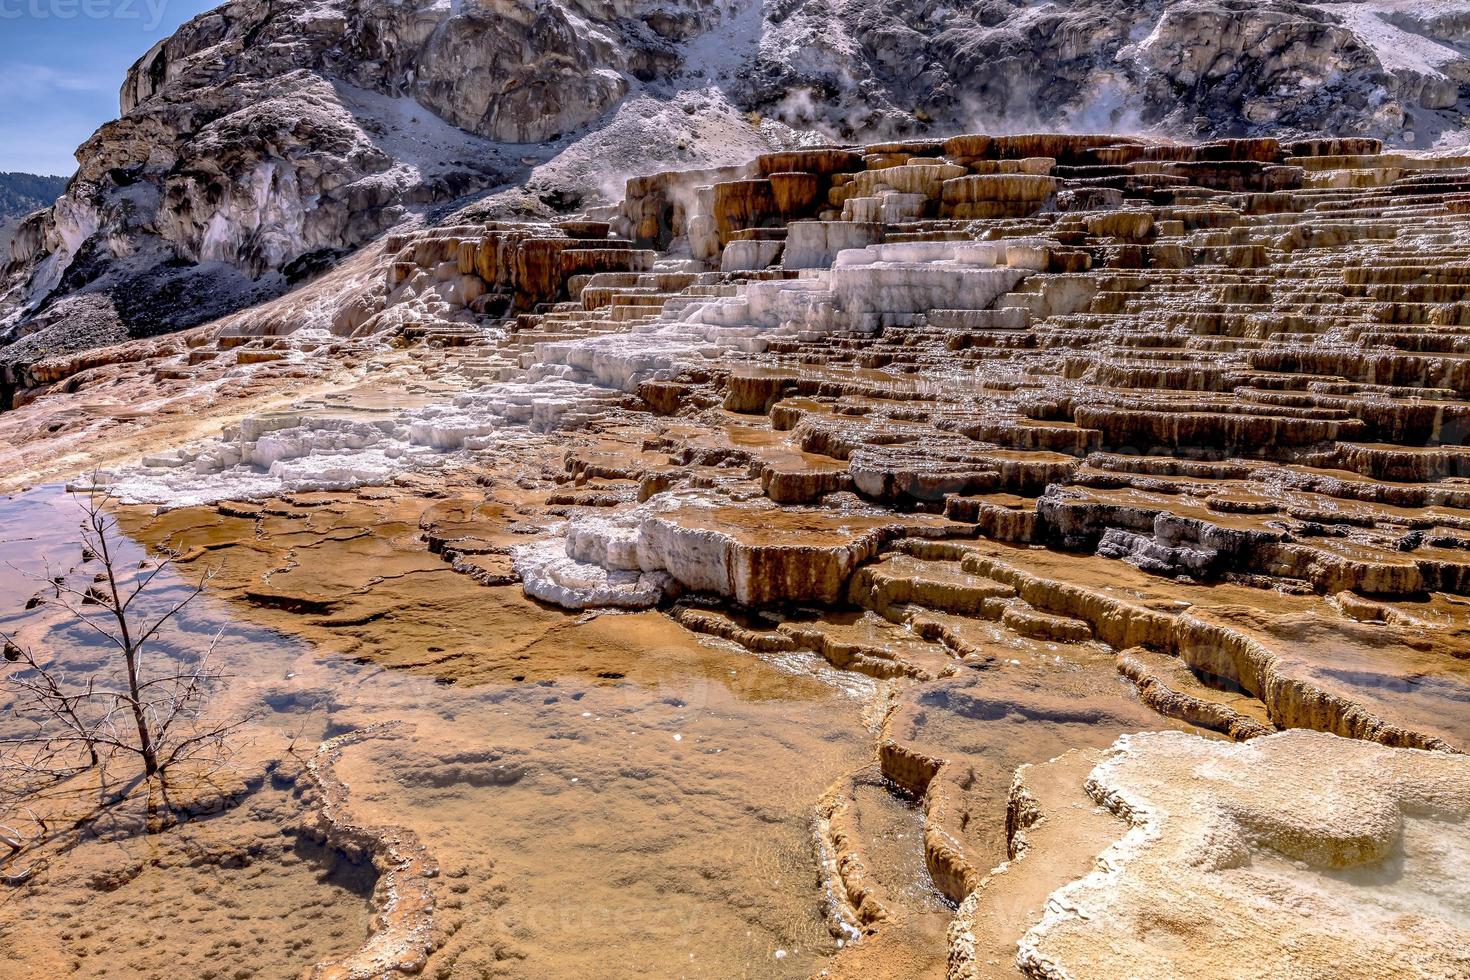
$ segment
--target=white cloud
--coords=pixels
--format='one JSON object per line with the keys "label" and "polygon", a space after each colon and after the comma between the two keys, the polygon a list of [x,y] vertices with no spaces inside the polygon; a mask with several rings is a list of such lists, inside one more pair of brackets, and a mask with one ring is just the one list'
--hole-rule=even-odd
{"label": "white cloud", "polygon": [[110,92],[115,88],[96,77],[73,72],[61,71],[42,65],[22,63],[12,63],[6,67],[6,82],[7,96],[12,99],[35,100],[46,99],[59,93],[98,92]]}

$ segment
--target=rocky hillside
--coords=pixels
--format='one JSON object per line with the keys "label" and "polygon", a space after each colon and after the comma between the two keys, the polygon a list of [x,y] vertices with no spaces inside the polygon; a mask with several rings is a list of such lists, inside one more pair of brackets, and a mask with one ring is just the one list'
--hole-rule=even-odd
{"label": "rocky hillside", "polygon": [[1038,128],[1208,136],[1321,132],[1382,137],[1391,145],[1429,146],[1460,139],[1469,69],[1470,2],[1447,0],[1301,3],[1293,0],[1160,0],[1124,5],[1102,0],[1041,3],[997,0],[951,5],[924,0],[625,0],[611,6],[582,0],[481,0],[465,3],[235,0],[188,23],[139,59],[122,84],[119,116],[80,147],[78,176],[57,205],[18,229],[0,290],[0,332],[12,342],[0,359],[11,367],[50,354],[189,326],[271,296],[414,215],[498,189],[475,217],[567,210],[616,195],[628,173],[732,163],[781,146],[969,131],[1015,132]]}
{"label": "rocky hillside", "polygon": [[0,174],[0,255],[8,254],[10,240],[20,220],[26,215],[52,205],[65,189],[66,181],[65,177],[6,172]]}
{"label": "rocky hillside", "polygon": [[48,207],[61,195],[66,185],[66,178],[57,176],[46,176],[24,173],[0,173],[0,223],[23,216],[40,209]]}

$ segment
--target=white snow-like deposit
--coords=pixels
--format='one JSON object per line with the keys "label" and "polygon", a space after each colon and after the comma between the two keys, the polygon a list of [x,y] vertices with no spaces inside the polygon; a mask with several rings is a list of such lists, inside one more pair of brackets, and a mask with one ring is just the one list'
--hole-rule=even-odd
{"label": "white snow-like deposit", "polygon": [[525,595],[570,609],[580,609],[597,607],[648,608],[656,605],[666,597],[676,593],[677,585],[667,573],[660,571],[645,572],[636,570],[608,569],[570,557],[563,539],[553,539],[515,548],[512,565],[521,577]]}
{"label": "white snow-like deposit", "polygon": [[1343,18],[1344,24],[1369,45],[1385,69],[1392,71],[1407,69],[1425,74],[1438,74],[1442,67],[1463,60],[1464,55],[1449,42],[1413,30],[1415,20],[1427,20],[1443,14],[1461,14],[1464,9],[1463,3],[1443,0],[1372,0],[1371,2],[1334,3],[1322,5],[1322,9]]}
{"label": "white snow-like deposit", "polygon": [[515,568],[522,577],[528,595],[569,608],[577,609],[601,606],[648,607],[686,587],[704,591],[729,592],[732,540],[714,531],[689,529],[661,519],[663,513],[686,507],[714,504],[703,490],[667,493],[623,512],[583,514],[573,518],[559,537],[518,548],[515,553]]}
{"label": "white snow-like deposit", "polygon": [[504,145],[462,130],[443,120],[409,96],[392,97],[337,81],[333,82],[337,95],[367,132],[374,146],[396,162],[394,170],[402,169],[408,172],[405,184],[417,179],[471,166],[484,169],[500,169],[512,167],[516,158]]}
{"label": "white snow-like deposit", "polygon": [[227,499],[257,499],[285,493],[344,489],[388,483],[402,473],[467,463],[479,451],[502,449],[552,429],[572,417],[584,417],[618,398],[616,393],[554,379],[533,384],[511,383],[493,385],[457,396],[452,402],[407,411],[389,418],[362,420],[340,411],[274,413],[246,418],[214,440],[144,459],[137,465],[98,477],[123,502],[156,504],[168,508],[208,504]]}
{"label": "white snow-like deposit", "polygon": [[[819,335],[839,330],[876,330],[889,321],[933,309],[985,309],[1028,273],[999,263],[1010,254],[1025,254],[1026,242],[885,244],[840,253],[833,270],[808,270],[801,279],[752,281],[732,295],[696,300],[626,332],[538,343],[524,380],[497,382],[459,395],[450,402],[371,419],[355,418],[349,410],[276,413],[245,419],[212,441],[154,457],[110,475],[106,481],[122,500],[176,507],[313,490],[335,490],[389,482],[406,471],[460,465],[480,452],[497,451],[536,434],[578,426],[616,407],[644,381],[667,379],[687,368],[716,365],[734,354],[763,352],[774,338]],[[614,571],[655,571],[667,567],[667,556],[630,558],[629,545],[608,534],[582,534],[574,528],[566,554],[572,561]],[[549,566],[539,552],[525,559],[556,582],[591,581],[587,589],[642,590],[638,582],[587,580],[587,571],[560,563]]]}
{"label": "white snow-like deposit", "polygon": [[537,344],[531,378],[562,378],[635,393],[642,382],[669,378],[682,367],[713,364],[732,353],[763,353],[772,340],[800,335],[809,337],[841,330],[877,330],[890,320],[936,309],[986,309],[1028,275],[1030,270],[998,264],[1013,250],[1019,261],[1035,250],[1028,240],[1000,240],[989,243],[947,242],[879,245],[839,252],[832,270],[807,270],[801,279],[750,282],[735,295],[696,302],[626,332]]}

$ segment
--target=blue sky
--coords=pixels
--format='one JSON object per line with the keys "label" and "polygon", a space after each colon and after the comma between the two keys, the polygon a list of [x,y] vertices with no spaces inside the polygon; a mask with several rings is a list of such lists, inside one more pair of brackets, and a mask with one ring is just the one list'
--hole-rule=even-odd
{"label": "blue sky", "polygon": [[127,68],[160,39],[197,14],[221,4],[222,0],[0,0],[0,170],[69,175],[75,170],[74,150],[103,123],[118,116],[118,92]]}

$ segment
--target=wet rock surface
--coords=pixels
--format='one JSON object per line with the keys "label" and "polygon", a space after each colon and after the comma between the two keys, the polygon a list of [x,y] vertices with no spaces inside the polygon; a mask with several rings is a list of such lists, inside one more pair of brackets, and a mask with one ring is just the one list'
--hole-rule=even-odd
{"label": "wet rock surface", "polygon": [[[520,597],[520,587],[488,589],[427,550],[412,514],[443,504],[445,521],[459,514],[442,497],[381,494],[304,497],[267,506],[291,530],[274,536],[286,551],[257,551],[243,505],[215,515],[184,508],[159,519],[135,510],[117,515],[142,547],[185,546],[184,583],[204,564],[221,569],[221,589],[196,606],[168,647],[225,632],[215,655],[233,678],[218,694],[221,710],[254,709],[230,773],[263,773],[245,784],[215,773],[202,797],[233,796],[173,826],[150,826],[141,811],[116,814],[70,848],[30,848],[20,860],[40,867],[0,902],[6,977],[53,970],[81,975],[166,975],[181,963],[201,974],[285,977],[647,974],[807,976],[834,951],[810,807],[832,779],[864,762],[865,705],[874,692],[816,661],[775,663],[703,641],[658,613],[600,617],[583,623]],[[23,568],[62,551],[73,506],[52,488],[6,500],[3,555]],[[76,663],[98,654],[69,631],[6,608],[5,629],[21,620]],[[375,518],[381,538],[347,526]],[[24,581],[6,565],[7,589]],[[289,564],[304,573],[276,583]]]}
{"label": "wet rock surface", "polygon": [[[439,692],[456,710],[380,702],[372,721],[414,721],[414,738],[340,743],[355,826],[404,828],[443,869],[462,863],[506,917],[440,916],[455,884],[430,879],[436,920],[423,969],[448,975],[494,960],[512,975],[578,975],[609,955],[654,957],[671,972],[919,977],[1303,974],[1462,973],[1464,896],[1457,889],[1470,706],[1462,306],[1470,262],[1470,160],[1383,150],[1376,141],[1237,139],[1198,144],[1041,133],[771,154],[730,169],[632,179],[623,203],[562,222],[460,224],[395,233],[310,288],[174,339],[123,349],[97,365],[63,364],[1,421],[14,482],[60,475],[113,488],[137,541],[222,567],[210,591],[239,617]],[[730,941],[711,962],[665,922],[589,940],[582,915],[616,901],[679,910]],[[705,679],[700,713],[684,694],[639,708],[664,726],[653,751],[606,699],[687,671]],[[751,817],[781,828],[779,859],[702,861],[699,849],[751,834]],[[1164,881],[1187,912],[1170,918],[1148,897]],[[146,387],[161,423],[139,422],[129,400]],[[597,805],[568,796],[586,780],[613,794]],[[701,723],[709,755],[679,757]],[[517,840],[532,857],[498,853],[485,840]],[[513,917],[569,901],[576,915]],[[671,779],[667,794],[643,795],[634,782]],[[1249,935],[1245,965],[1221,951]],[[601,867],[569,859],[611,847]]]}

